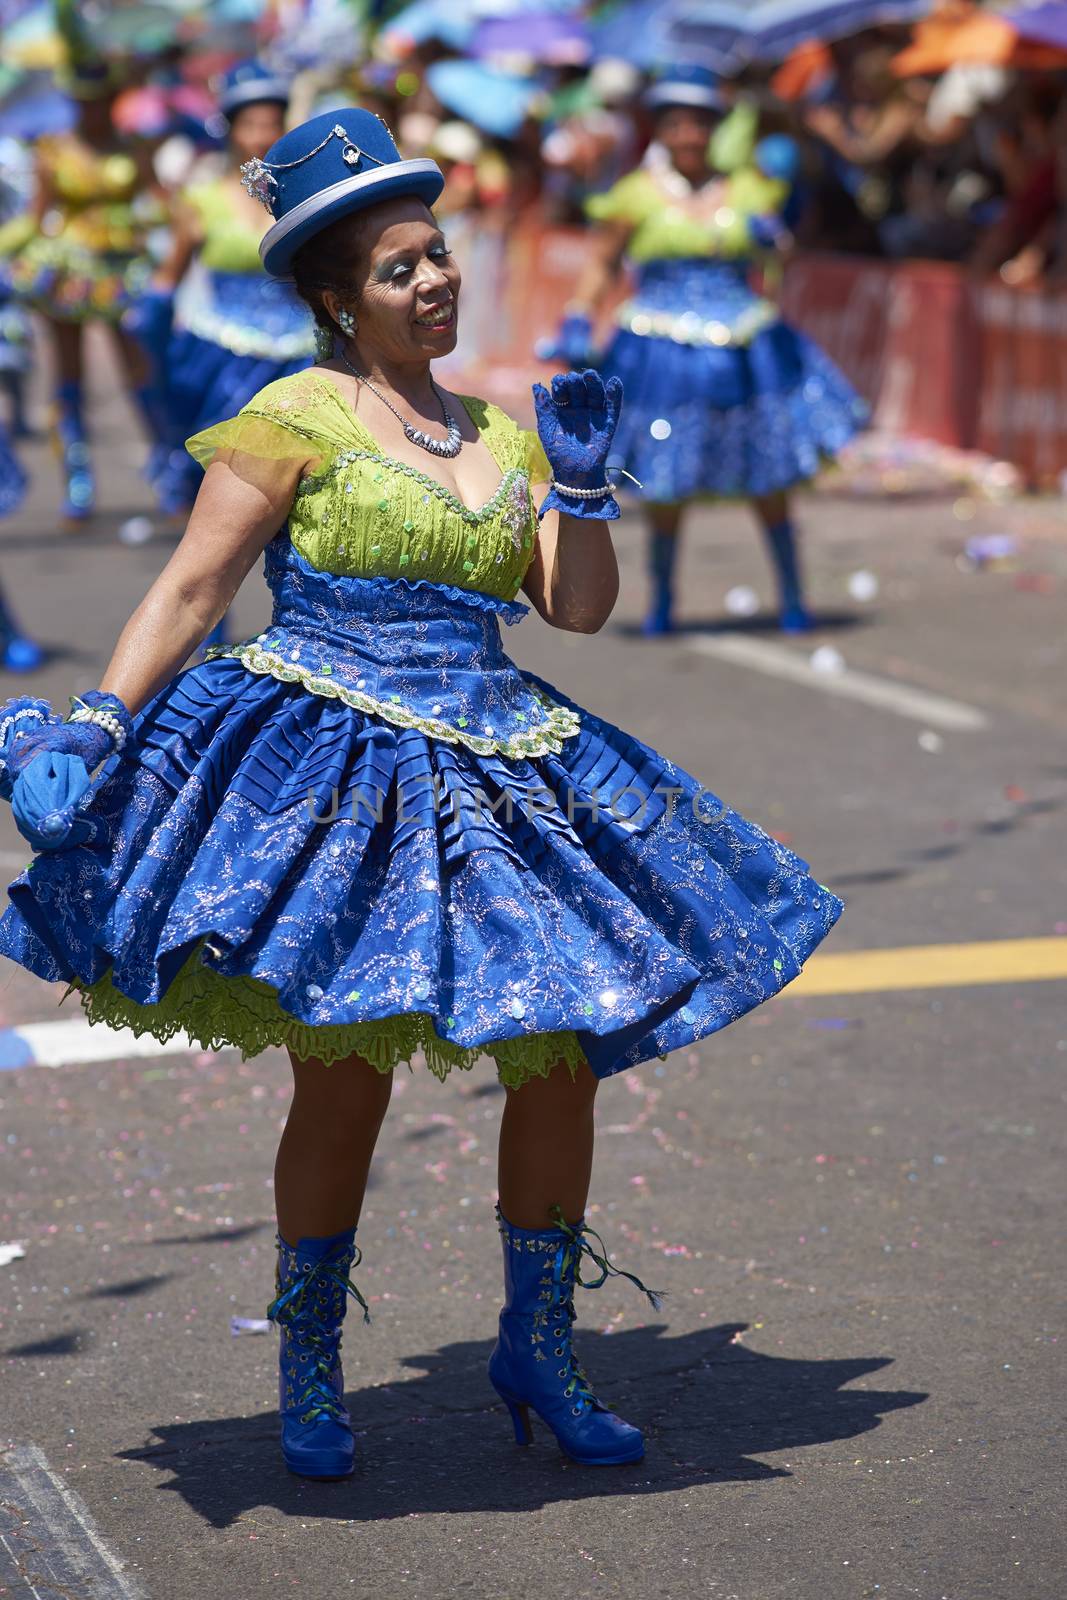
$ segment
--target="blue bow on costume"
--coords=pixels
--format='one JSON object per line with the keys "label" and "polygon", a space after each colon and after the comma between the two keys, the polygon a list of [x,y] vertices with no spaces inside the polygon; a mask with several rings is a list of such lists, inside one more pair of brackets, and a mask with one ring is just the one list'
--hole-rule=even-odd
{"label": "blue bow on costume", "polygon": [[[95,793],[92,774],[116,751],[110,732],[93,722],[62,722],[45,700],[8,703],[8,717],[0,726],[0,795],[10,799],[17,827],[36,851],[52,851],[93,841],[100,825],[85,815]],[[84,705],[105,707],[129,728],[132,718],[115,696],[91,690],[82,700]]]}

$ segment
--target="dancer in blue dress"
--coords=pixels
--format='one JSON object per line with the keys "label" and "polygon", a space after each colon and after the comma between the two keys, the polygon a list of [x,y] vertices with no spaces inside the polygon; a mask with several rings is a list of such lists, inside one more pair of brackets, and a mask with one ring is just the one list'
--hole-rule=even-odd
{"label": "dancer in blue dress", "polygon": [[[554,628],[594,633],[610,614],[619,584],[609,525],[619,512],[604,472],[622,396],[590,370],[536,389],[537,436],[480,399],[441,392],[430,365],[455,345],[461,275],[429,208],[443,182],[432,160],[402,160],[383,122],[363,110],[340,110],[293,129],[245,173],[275,218],[262,247],[268,272],[291,275],[336,349],[333,359],[267,386],[236,416],[189,441],[207,473],[182,544],[123,632],[100,689],[82,694],[64,723],[44,701],[11,701],[0,719],[2,778],[21,830],[41,853],[10,888],[0,953],[77,990],[91,1020],[256,1052],[270,1043],[288,1048],[296,1087],[274,1174],[279,1224],[277,1293],[269,1312],[281,1329],[282,1448],[289,1467],[312,1478],[347,1474],[354,1460],[338,1350],[364,1186],[397,1064],[421,1057],[440,1079],[489,1054],[506,1088],[498,1169],[506,1296],[489,1375],[525,1444],[533,1409],[573,1459],[595,1466],[639,1459],[643,1434],[597,1399],[570,1343],[581,1263],[616,1272],[583,1222],[593,1154],[593,1100],[600,1081],[715,1032],[783,989],[836,920],[842,907],[797,858],[655,751],[509,660],[500,633],[532,606]],[[268,630],[181,669],[262,551],[275,606]]]}
{"label": "dancer in blue dress", "polygon": [[711,164],[710,141],[722,108],[713,77],[702,67],[677,67],[652,86],[647,99],[655,117],[655,142],[645,163],[586,206],[601,226],[597,251],[568,308],[553,353],[582,365],[589,357],[593,318],[628,258],[637,271],[635,293],[619,310],[616,331],[598,365],[604,376],[621,376],[628,399],[609,463],[637,480],[646,509],[652,597],[644,632],[662,635],[673,628],[673,580],[685,505],[705,495],[749,500],[765,535],[778,582],[780,627],[789,633],[809,628],[789,492],[837,453],[863,423],[867,407],[815,343],[781,320],[774,306],[749,286],[753,256],[782,232],[781,212],[790,188],[781,178],[784,140],[766,140],[754,163],[724,175]]}
{"label": "dancer in blue dress", "polygon": [[[231,171],[211,181],[193,184],[177,199],[172,218],[173,244],[149,291],[126,318],[126,326],[141,335],[153,363],[159,408],[170,447],[162,451],[152,478],[161,509],[171,516],[186,513],[195,500],[204,471],[183,445],[192,433],[232,416],[268,383],[308,367],[316,352],[313,319],[290,285],[269,277],[262,268],[258,250],[264,230],[262,207],[242,188],[239,168],[244,162],[262,157],[283,133],[289,83],[255,60],[233,67],[224,77],[217,105],[228,126]],[[173,333],[174,296],[195,261],[200,267],[200,281]]]}

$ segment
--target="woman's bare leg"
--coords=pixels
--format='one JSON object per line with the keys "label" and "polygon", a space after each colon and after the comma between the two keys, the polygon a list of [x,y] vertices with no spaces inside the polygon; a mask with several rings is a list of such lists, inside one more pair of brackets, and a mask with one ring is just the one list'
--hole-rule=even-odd
{"label": "woman's bare leg", "polygon": [[394,1073],[379,1071],[358,1055],[326,1066],[316,1058],[299,1059],[290,1052],[294,1078],[294,1093],[275,1164],[275,1191],[279,1233],[288,1243],[296,1245],[301,1238],[326,1238],[357,1225],[376,1142],[388,1107]]}
{"label": "woman's bare leg", "polygon": [[501,1212],[512,1225],[539,1231],[553,1226],[552,1207],[561,1206],[567,1222],[577,1222],[583,1217],[591,1179],[594,1141],[593,1109],[598,1080],[586,1063],[582,1063],[573,1079],[565,1063],[560,1060],[547,1078],[532,1078],[516,1090],[509,1087],[500,1129],[498,1179]]}

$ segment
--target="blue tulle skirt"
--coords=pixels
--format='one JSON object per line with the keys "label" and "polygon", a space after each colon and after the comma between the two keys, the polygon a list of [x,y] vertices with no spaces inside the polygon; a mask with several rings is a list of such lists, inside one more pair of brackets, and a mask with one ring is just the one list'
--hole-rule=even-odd
{"label": "blue tulle skirt", "polygon": [[[0,952],[44,978],[109,988],[102,1018],[158,1031],[182,1026],[212,1044],[293,1043],[331,1058],[356,1048],[378,1061],[367,1039],[414,1017],[447,1049],[496,1054],[571,1039],[602,1077],[712,1034],[783,989],[839,917],[841,902],[811,878],[804,863],[654,750],[509,661],[498,628],[525,608],[433,584],[319,576],[275,618],[286,648],[263,656],[276,631],[179,674],[136,719],[136,753],[100,786],[91,814],[101,825],[92,843],[39,859],[14,882],[0,928]],[[529,740],[541,753],[518,757],[474,748],[474,720],[439,699],[447,684],[484,719],[487,693],[523,720],[522,704],[554,705],[569,724]],[[395,694],[377,715],[346,702],[320,675],[358,685],[358,661],[384,633]],[[344,602],[331,645],[319,641],[312,613],[329,590]]]}
{"label": "blue tulle skirt", "polygon": [[641,269],[635,296],[623,309],[619,327],[602,359],[603,372],[621,377],[626,398],[610,461],[639,480],[643,499],[670,503],[702,495],[745,498],[770,494],[811,478],[865,423],[868,408],[815,343],[786,323],[747,286],[747,265],[701,260],[652,262]]}
{"label": "blue tulle skirt", "polygon": [[152,483],[162,509],[179,513],[194,501],[204,471],[184,450],[184,441],[196,432],[232,417],[268,383],[305,369],[315,357],[311,315],[290,287],[259,274],[210,272],[198,302],[191,308],[186,325],[174,334],[167,350],[160,409],[166,417],[167,448],[158,454]]}

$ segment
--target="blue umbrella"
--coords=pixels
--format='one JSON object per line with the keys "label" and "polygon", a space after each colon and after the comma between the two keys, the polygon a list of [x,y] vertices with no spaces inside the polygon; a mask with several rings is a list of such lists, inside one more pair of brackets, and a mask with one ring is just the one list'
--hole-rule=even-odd
{"label": "blue umbrella", "polygon": [[932,0],[690,0],[674,6],[666,30],[671,47],[677,56],[696,56],[719,73],[734,73],[753,60],[782,60],[801,44],[812,39],[830,41],[882,24],[911,22],[930,11]]}
{"label": "blue umbrella", "polygon": [[591,27],[593,53],[596,59],[620,59],[643,71],[674,60],[677,48],[668,42],[667,31],[672,13],[678,8],[663,4],[665,0],[628,0],[628,2],[605,9],[594,18]]}
{"label": "blue umbrella", "polygon": [[477,25],[476,7],[471,0],[413,0],[413,2],[392,16],[382,30],[382,37],[386,40],[402,38],[417,46],[432,40],[437,41],[457,50],[463,50],[471,39]]}
{"label": "blue umbrella", "polygon": [[25,75],[13,85],[0,91],[0,136],[32,142],[41,137],[69,132],[76,122],[76,109],[72,101],[56,88],[51,73],[35,72]]}
{"label": "blue umbrella", "polygon": [[439,102],[456,115],[494,137],[509,139],[516,135],[540,90],[536,82],[494,71],[478,62],[460,59],[449,59],[434,63],[427,69],[425,81]]}

